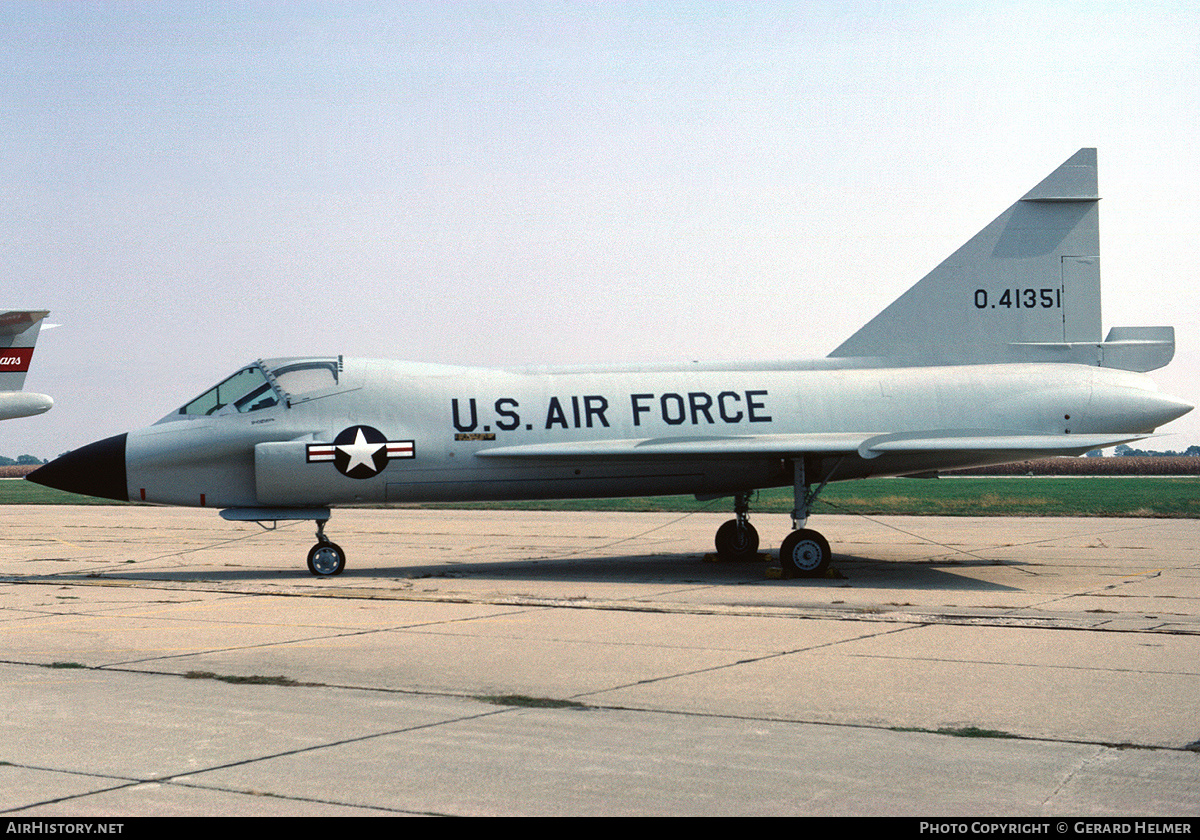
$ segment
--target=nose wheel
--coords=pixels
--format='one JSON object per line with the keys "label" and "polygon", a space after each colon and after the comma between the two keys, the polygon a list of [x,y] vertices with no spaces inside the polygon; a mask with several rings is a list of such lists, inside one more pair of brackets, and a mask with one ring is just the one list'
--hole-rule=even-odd
{"label": "nose wheel", "polygon": [[339,575],[345,568],[345,553],[339,546],[329,541],[318,543],[308,552],[307,562],[308,568],[313,575],[323,577]]}
{"label": "nose wheel", "polygon": [[307,559],[308,568],[313,575],[320,577],[331,577],[339,574],[344,570],[346,559],[345,553],[341,547],[327,539],[324,534],[324,526],[327,520],[317,520],[317,536],[318,542],[310,549]]}

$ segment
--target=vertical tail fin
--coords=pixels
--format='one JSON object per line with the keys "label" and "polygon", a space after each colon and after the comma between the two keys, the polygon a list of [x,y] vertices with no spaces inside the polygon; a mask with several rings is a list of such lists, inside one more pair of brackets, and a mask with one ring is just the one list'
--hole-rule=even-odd
{"label": "vertical tail fin", "polygon": [[0,391],[20,391],[23,387],[42,322],[48,311],[10,311],[0,313]]}
{"label": "vertical tail fin", "polygon": [[30,364],[34,348],[46,311],[10,311],[0,313],[0,420],[43,413],[53,406],[53,401],[46,395],[21,393]]}
{"label": "vertical tail fin", "polygon": [[871,364],[887,366],[1019,362],[1070,362],[1148,371],[1167,363],[1173,354],[1174,338],[1172,328],[1140,328],[1110,333],[1108,343],[1101,338],[1101,322],[1096,149],[1084,148],[1075,154],[829,355],[833,357],[871,358]]}

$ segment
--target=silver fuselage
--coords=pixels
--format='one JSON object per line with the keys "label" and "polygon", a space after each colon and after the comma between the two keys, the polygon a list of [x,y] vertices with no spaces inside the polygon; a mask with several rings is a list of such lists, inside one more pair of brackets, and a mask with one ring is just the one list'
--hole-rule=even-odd
{"label": "silver fuselage", "polygon": [[[1159,392],[1143,374],[1075,364],[1020,364],[866,369],[839,367],[834,360],[757,370],[715,366],[672,369],[493,370],[346,358],[336,386],[249,412],[200,416],[170,415],[154,425],[127,434],[126,473],[129,499],[158,504],[217,507],[296,507],[437,501],[599,497],[669,494],[721,495],[793,483],[787,458],[806,457],[811,480],[912,474],[1054,454],[1079,454],[1097,446],[1142,437],[1191,407]],[[330,449],[340,431],[366,425],[408,448],[367,477],[353,477],[311,455],[318,443]],[[1021,449],[1025,436],[1037,444]]]}

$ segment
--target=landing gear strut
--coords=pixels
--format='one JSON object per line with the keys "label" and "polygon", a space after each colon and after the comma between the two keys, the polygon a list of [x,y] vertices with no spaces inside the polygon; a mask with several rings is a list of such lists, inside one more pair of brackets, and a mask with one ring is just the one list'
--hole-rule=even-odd
{"label": "landing gear strut", "polygon": [[328,520],[316,520],[318,542],[310,549],[307,559],[308,568],[313,575],[327,577],[338,575],[344,570],[346,559],[344,551],[337,545],[326,538],[324,534],[324,526]]}
{"label": "landing gear strut", "polygon": [[805,527],[811,506],[827,482],[828,477],[813,491],[806,479],[804,458],[797,458],[792,462],[793,478],[794,508],[792,512],[792,526],[794,530],[784,541],[780,550],[780,562],[785,577],[823,577],[828,567],[832,556],[828,541],[818,532]]}
{"label": "landing gear strut", "polygon": [[780,551],[780,562],[785,577],[823,577],[829,565],[832,554],[827,540],[818,532],[805,527],[811,506],[832,475],[832,470],[814,491],[806,479],[804,458],[792,460],[794,505],[792,516],[793,531],[783,542]]}

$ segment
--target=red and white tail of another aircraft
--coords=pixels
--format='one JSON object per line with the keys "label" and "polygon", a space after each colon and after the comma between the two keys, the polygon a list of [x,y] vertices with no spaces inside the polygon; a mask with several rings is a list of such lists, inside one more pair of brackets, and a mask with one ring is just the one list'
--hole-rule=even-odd
{"label": "red and white tail of another aircraft", "polygon": [[49,311],[7,311],[0,314],[0,420],[31,416],[46,412],[54,405],[50,396],[22,391],[42,322]]}

